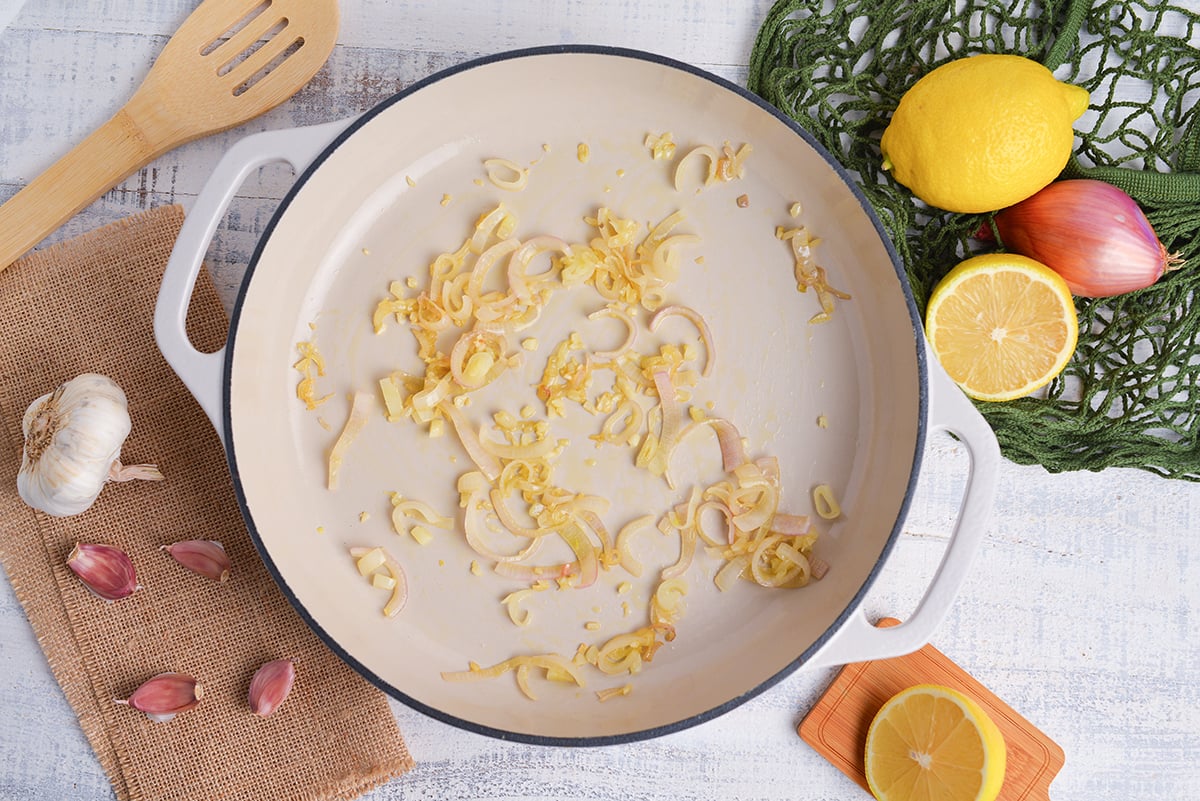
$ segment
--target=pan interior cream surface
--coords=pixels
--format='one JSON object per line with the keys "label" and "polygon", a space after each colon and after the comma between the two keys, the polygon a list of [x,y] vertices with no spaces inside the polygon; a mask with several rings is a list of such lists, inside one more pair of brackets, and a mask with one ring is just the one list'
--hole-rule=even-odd
{"label": "pan interior cream surface", "polygon": [[[811,654],[854,608],[889,549],[904,510],[922,440],[922,378],[913,311],[882,237],[832,164],[778,117],[705,75],[628,54],[553,52],[494,61],[439,78],[366,116],[313,167],[273,222],[236,313],[227,398],[231,453],[242,501],[265,555],[296,603],[335,647],[381,687],[441,719],[494,734],[547,742],[601,742],[645,736],[707,718],[772,682]],[[377,335],[371,316],[393,280],[426,286],[434,257],[459,249],[481,215],[501,202],[516,214],[516,238],[550,235],[585,243],[597,232],[583,220],[603,207],[646,226],[682,210],[685,219],[673,233],[695,234],[700,241],[681,245],[681,271],[665,299],[698,311],[712,328],[715,364],[695,388],[689,404],[737,425],[751,457],[778,457],[784,513],[814,514],[813,487],[828,484],[843,510],[835,521],[818,520],[814,554],[831,566],[823,579],[797,589],[766,589],[744,580],[722,593],[712,580],[723,560],[700,547],[683,581],[688,589],[675,638],[635,675],[608,675],[585,665],[586,688],[530,674],[531,701],[520,692],[513,673],[481,681],[450,683],[441,674],[496,664],[517,655],[562,654],[648,625],[647,607],[662,570],[679,559],[680,540],[649,527],[630,546],[645,568],[639,578],[613,565],[589,588],[539,591],[523,602],[530,625],[516,626],[500,600],[529,583],[503,577],[465,542],[456,481],[475,467],[450,427],[436,439],[411,420],[386,421],[377,382],[394,371],[423,372],[409,327],[393,320]],[[676,489],[634,465],[635,450],[591,441],[605,420],[569,402],[565,418],[549,418],[551,436],[568,440],[553,474],[558,485],[610,501],[602,520],[611,533],[647,513],[655,518],[723,475],[716,437],[706,428],[683,442],[671,463]],[[606,301],[587,286],[557,292],[536,324],[509,338],[509,352],[523,354],[523,365],[475,395],[462,412],[490,438],[492,414],[532,406],[541,420],[547,413],[533,391],[556,344],[575,331],[588,349],[613,348],[625,338],[625,325],[612,317],[587,318]],[[814,292],[798,292],[791,249],[775,231],[800,224],[821,241],[813,249],[832,286],[849,294],[826,323],[808,322],[821,309]],[[383,545],[405,568],[411,593],[405,610],[389,620],[380,613],[390,594],[361,578],[347,549]],[[679,192],[672,183],[676,166],[691,148],[752,145],[742,178],[701,188],[706,159],[686,163]],[[456,520],[453,531],[427,526],[433,541],[423,545],[393,529],[390,492],[421,501]],[[336,491],[326,489],[328,456],[358,391],[375,397],[370,420],[346,453]],[[332,396],[313,411],[298,400],[297,342],[314,342],[327,364],[315,394]],[[697,368],[705,356],[695,330],[684,318],[672,318],[634,344],[645,353],[665,342],[695,342]],[[529,167],[523,191],[503,190],[489,181],[482,162],[495,157]],[[678,146],[673,159],[654,160],[644,139],[669,130]],[[560,542],[547,545],[537,563],[569,562],[572,553]],[[627,685],[631,693],[601,703],[595,691]],[[515,550],[515,539],[496,536],[494,548]]]}

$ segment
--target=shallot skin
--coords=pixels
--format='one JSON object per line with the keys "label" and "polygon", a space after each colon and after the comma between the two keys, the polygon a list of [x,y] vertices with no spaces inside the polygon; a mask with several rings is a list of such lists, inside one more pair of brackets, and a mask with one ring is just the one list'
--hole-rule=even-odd
{"label": "shallot skin", "polygon": [[1106,182],[1089,179],[1072,179],[1053,183],[1031,197],[996,214],[994,221],[1005,248],[1043,263],[1062,276],[1075,296],[1093,298],[1111,297],[1150,286],[1175,265],[1176,259],[1168,255],[1138,203],[1122,190]]}

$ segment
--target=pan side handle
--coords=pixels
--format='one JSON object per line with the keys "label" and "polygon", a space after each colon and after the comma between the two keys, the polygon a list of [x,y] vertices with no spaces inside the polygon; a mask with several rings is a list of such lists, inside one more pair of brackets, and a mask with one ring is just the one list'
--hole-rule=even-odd
{"label": "pan side handle", "polygon": [[982,543],[992,511],[1001,456],[996,438],[987,422],[945,372],[931,352],[927,350],[930,392],[929,418],[931,431],[948,431],[958,438],[969,454],[970,468],[957,520],[942,559],[920,603],[905,622],[889,628],[878,628],[872,625],[862,611],[855,611],[817,654],[806,662],[806,666],[827,667],[904,655],[923,647],[946,616]]}
{"label": "pan side handle", "polygon": [[156,304],[154,326],[155,337],[160,351],[205,412],[223,443],[228,447],[222,412],[225,370],[225,346],[212,353],[202,353],[191,344],[186,331],[186,317],[195,283],[211,240],[233,197],[252,172],[269,163],[288,162],[297,173],[301,173],[352,120],[343,120],[331,123],[255,134],[238,141],[220,160],[184,221],[165,269]]}

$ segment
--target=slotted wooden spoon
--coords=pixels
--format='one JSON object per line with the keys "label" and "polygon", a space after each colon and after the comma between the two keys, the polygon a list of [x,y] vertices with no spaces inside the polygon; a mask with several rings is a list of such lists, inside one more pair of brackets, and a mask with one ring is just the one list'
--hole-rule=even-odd
{"label": "slotted wooden spoon", "polygon": [[273,108],[303,87],[325,63],[336,41],[339,19],[337,0],[203,0],[169,40],[134,96],[110,119],[0,207],[0,271],[117,183],[164,153],[188,141],[233,127]]}

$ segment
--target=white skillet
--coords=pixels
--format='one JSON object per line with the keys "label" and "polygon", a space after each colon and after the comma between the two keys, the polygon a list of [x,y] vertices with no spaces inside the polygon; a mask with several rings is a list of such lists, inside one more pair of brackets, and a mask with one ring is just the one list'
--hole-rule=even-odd
{"label": "white skillet", "polygon": [[[488,57],[432,76],[352,121],[251,136],[229,150],[190,212],[164,276],[154,325],[162,352],[206,411],[224,441],[243,515],[268,566],[297,609],[334,650],[382,690],[441,720],[492,736],[547,744],[594,745],[655,736],[710,719],[771,686],[795,669],[900,655],[922,646],[945,615],[985,531],[999,455],[992,431],[928,355],[918,315],[890,244],[868,206],[837,162],[804,131],[746,91],[692,67],[648,54],[609,48],[554,47]],[[369,316],[391,280],[424,275],[431,258],[462,243],[477,216],[501,199],[520,212],[519,237],[548,233],[580,241],[589,233],[581,218],[603,204],[635,219],[655,221],[681,207],[701,240],[670,297],[703,313],[716,337],[716,368],[696,397],[738,425],[753,454],[780,458],[786,511],[812,513],[811,488],[829,483],[845,512],[824,531],[816,552],[833,567],[822,580],[797,590],[766,590],[748,583],[721,594],[711,581],[717,562],[698,556],[677,637],[638,676],[609,678],[592,671],[588,689],[536,681],[537,703],[521,696],[510,676],[486,682],[448,683],[439,674],[527,653],[563,652],[643,625],[651,575],[678,555],[667,537],[645,541],[646,578],[635,580],[615,569],[590,590],[542,593],[531,605],[536,624],[517,629],[498,600],[519,584],[468,569],[475,556],[457,534],[444,533],[425,547],[390,530],[388,491],[423,500],[447,514],[458,511],[454,482],[471,465],[452,437],[431,440],[414,426],[374,419],[350,451],[337,493],[325,490],[325,457],[348,411],[347,393],[370,388],[391,369],[415,367],[410,335],[398,326],[376,337]],[[919,607],[903,626],[877,631],[857,609],[898,538],[916,481],[926,436],[945,429],[959,437],[973,460],[963,506],[946,554]],[[195,351],[183,331],[188,299],[208,243],[229,201],[249,172],[273,161],[287,161],[301,174],[260,241],[237,302],[226,348],[212,355]],[[632,468],[630,454],[586,444],[562,469],[570,485],[612,498],[609,528],[686,496]],[[753,144],[743,180],[676,193],[667,163],[649,159],[645,134],[670,130],[683,153],[697,144]],[[827,324],[810,325],[817,299],[796,289],[788,247],[774,236],[797,200],[833,285],[852,294]],[[539,372],[550,347],[572,329],[600,347],[621,338],[611,322],[588,322],[583,315],[604,303],[575,291],[550,308],[535,334],[542,343],[527,365]],[[386,594],[365,585],[346,548],[383,544],[405,564],[412,590],[407,609],[393,620],[379,615]],[[331,368],[317,387],[336,396],[315,413],[296,400],[295,344],[314,335]],[[483,181],[482,161],[493,156],[533,164],[527,190],[509,194]],[[698,478],[716,462],[700,444],[691,446],[680,472]],[[483,401],[471,412],[479,419],[502,403],[525,403],[515,382],[508,398]],[[629,682],[633,694],[600,704],[592,691]],[[572,417],[580,443],[601,420]],[[576,157],[581,141],[591,149],[586,165]],[[634,590],[619,596],[615,586],[628,579]]]}

